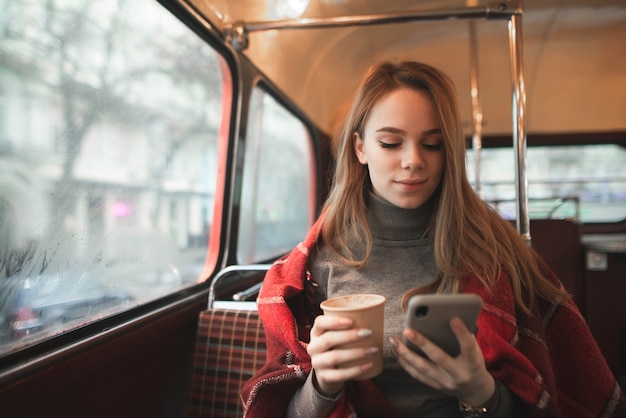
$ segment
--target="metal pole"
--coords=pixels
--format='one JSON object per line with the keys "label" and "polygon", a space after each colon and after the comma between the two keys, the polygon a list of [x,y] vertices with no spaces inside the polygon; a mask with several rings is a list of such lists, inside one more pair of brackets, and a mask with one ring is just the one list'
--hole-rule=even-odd
{"label": "metal pole", "polygon": [[483,116],[479,98],[478,77],[478,51],[476,30],[475,21],[469,21],[470,39],[470,90],[472,109],[473,126],[472,145],[474,150],[475,168],[475,187],[476,191],[480,196],[482,187],[480,178],[482,143],[482,124]]}
{"label": "metal pole", "polygon": [[526,167],[526,133],[525,129],[526,101],[523,66],[522,61],[522,36],[521,15],[512,15],[508,23],[509,35],[509,43],[512,85],[512,100],[513,138],[515,154],[516,182],[516,212],[517,216],[516,223],[518,231],[530,246],[531,243],[530,222],[528,208],[528,196],[527,192],[528,186]]}

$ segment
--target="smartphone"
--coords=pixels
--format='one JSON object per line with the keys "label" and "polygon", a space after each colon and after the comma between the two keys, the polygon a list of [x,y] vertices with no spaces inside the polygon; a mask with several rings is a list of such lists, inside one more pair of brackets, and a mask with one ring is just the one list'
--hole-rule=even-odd
{"label": "smartphone", "polygon": [[[460,317],[471,332],[476,333],[476,322],[482,306],[482,300],[478,295],[472,294],[426,294],[413,296],[409,301],[406,319],[406,327],[411,328],[421,333],[451,356],[456,357],[460,352],[459,342],[449,326],[450,320],[454,317]],[[405,344],[420,355],[427,356],[417,347],[405,340]]]}

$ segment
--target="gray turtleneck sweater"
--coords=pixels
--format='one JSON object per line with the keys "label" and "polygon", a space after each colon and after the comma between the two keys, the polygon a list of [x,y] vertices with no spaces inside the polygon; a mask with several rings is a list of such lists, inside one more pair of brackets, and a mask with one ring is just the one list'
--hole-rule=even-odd
{"label": "gray turtleneck sweater", "polygon": [[[404,327],[405,315],[401,308],[402,295],[409,289],[431,283],[435,279],[437,271],[428,237],[428,228],[432,211],[432,201],[416,209],[403,209],[395,206],[371,194],[368,211],[368,222],[372,233],[373,243],[371,255],[366,265],[359,270],[341,263],[330,249],[322,244],[316,253],[312,255],[311,272],[313,280],[317,282],[322,299],[348,294],[363,293],[381,294],[387,298],[385,309],[384,372],[373,380],[402,417],[423,416],[460,416],[457,399],[443,394],[415,380],[399,366],[394,357],[388,340],[392,336],[400,336]],[[291,402],[287,413],[287,417],[327,417],[338,398],[327,398],[318,393],[312,384],[312,372],[304,385],[297,392]],[[510,416],[511,401],[506,390],[501,390],[501,401],[496,415],[490,413],[491,417]],[[362,253],[362,247],[355,243],[354,252]],[[499,390],[504,387],[498,383]]]}

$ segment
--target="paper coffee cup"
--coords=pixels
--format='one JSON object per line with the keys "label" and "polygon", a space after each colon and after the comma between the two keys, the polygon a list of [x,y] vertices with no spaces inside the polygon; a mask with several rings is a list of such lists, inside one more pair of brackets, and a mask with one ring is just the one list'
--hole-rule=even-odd
{"label": "paper coffee cup", "polygon": [[366,374],[359,376],[358,380],[375,377],[383,371],[383,349],[384,327],[384,305],[386,300],[385,296],[372,294],[356,294],[336,297],[323,301],[320,305],[325,315],[350,318],[354,323],[353,328],[366,328],[372,331],[372,336],[344,346],[345,347],[366,347],[377,346],[379,350],[373,357],[370,357],[366,360],[358,360],[341,365],[340,367],[345,368],[349,367],[369,361],[373,361],[373,366]]}

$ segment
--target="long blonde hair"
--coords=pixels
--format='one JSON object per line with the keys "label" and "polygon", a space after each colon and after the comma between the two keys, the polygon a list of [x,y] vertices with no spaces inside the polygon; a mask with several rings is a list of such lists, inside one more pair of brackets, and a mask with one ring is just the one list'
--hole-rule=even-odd
{"label": "long blonde hair", "polygon": [[[322,239],[343,263],[359,268],[367,263],[372,249],[372,237],[367,221],[367,200],[372,187],[367,167],[359,163],[353,148],[354,132],[361,136],[370,111],[382,97],[399,88],[406,87],[427,93],[431,98],[444,143],[445,165],[440,185],[434,195],[434,210],[430,227],[430,238],[436,264],[440,272],[438,280],[427,288],[410,289],[404,296],[403,306],[411,295],[428,291],[440,291],[445,287],[458,292],[459,281],[468,276],[475,276],[490,290],[504,270],[509,276],[517,305],[527,313],[535,301],[536,295],[548,300],[557,300],[566,296],[565,291],[557,287],[543,275],[532,250],[508,221],[503,219],[475,193],[468,180],[465,163],[466,145],[459,114],[455,88],[451,80],[438,69],[423,63],[405,61],[399,63],[385,62],[373,67],[366,75],[358,90],[338,140],[336,151],[335,177],[326,204]],[[359,236],[366,251],[361,258],[351,250],[355,236]]]}

